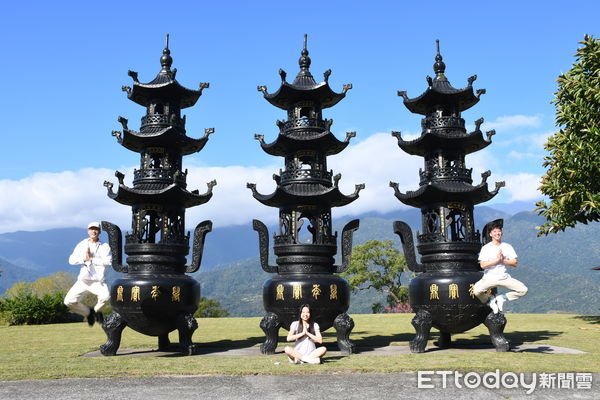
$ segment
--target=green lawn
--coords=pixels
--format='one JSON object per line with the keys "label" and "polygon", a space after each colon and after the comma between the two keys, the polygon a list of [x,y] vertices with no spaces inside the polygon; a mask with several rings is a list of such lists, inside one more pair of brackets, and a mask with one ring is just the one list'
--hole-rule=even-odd
{"label": "green lawn", "polygon": [[[96,350],[107,339],[99,326],[90,328],[84,323],[31,326],[0,326],[0,380],[49,379],[72,377],[143,377],[167,375],[229,374],[329,373],[360,372],[392,372],[422,370],[505,371],[522,372],[528,371],[549,372],[600,372],[600,317],[567,315],[527,314],[507,314],[508,323],[505,332],[508,339],[515,344],[547,344],[581,350],[589,354],[559,354],[478,352],[406,354],[380,356],[356,355],[346,357],[326,356],[324,365],[290,365],[282,355],[248,357],[214,356],[172,357],[79,357],[83,354]],[[199,320],[199,328],[194,335],[195,342],[207,347],[239,347],[258,346],[265,336],[258,326],[260,318],[216,318]],[[356,325],[351,337],[358,346],[408,345],[415,332],[409,322],[414,314],[379,314],[375,315],[352,315]],[[126,327],[120,348],[157,348],[156,338],[144,336]],[[464,344],[489,343],[487,329],[482,325],[466,333],[452,336],[454,340]],[[335,332],[331,329],[324,333],[325,341],[334,350]],[[173,342],[177,342],[177,335],[174,331],[170,337]],[[433,330],[431,337],[437,339],[437,331]],[[285,340],[284,335],[280,340],[281,345]]]}

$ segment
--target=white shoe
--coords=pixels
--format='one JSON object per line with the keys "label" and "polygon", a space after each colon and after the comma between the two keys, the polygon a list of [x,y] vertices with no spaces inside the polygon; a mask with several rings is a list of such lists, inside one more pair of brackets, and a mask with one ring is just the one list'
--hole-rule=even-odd
{"label": "white shoe", "polygon": [[303,356],[302,361],[309,364],[320,364],[320,358],[313,358],[304,357]]}
{"label": "white shoe", "polygon": [[487,304],[492,310],[494,314],[497,314],[499,310],[499,308],[497,302],[497,298],[493,296],[490,296],[490,297]]}
{"label": "white shoe", "polygon": [[496,296],[495,301],[499,312],[503,312],[503,306],[504,304],[507,300],[504,295],[499,295],[501,296]]}
{"label": "white shoe", "polygon": [[300,364],[301,362],[300,360],[296,360],[288,356],[288,361],[291,363],[296,364]]}

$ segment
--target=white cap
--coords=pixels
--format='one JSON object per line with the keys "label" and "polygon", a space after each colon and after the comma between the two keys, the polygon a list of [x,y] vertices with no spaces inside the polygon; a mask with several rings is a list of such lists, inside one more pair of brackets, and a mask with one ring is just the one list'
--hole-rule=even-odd
{"label": "white cap", "polygon": [[101,230],[101,226],[100,222],[94,221],[92,222],[90,222],[87,227],[89,229],[93,228],[97,228],[97,229]]}

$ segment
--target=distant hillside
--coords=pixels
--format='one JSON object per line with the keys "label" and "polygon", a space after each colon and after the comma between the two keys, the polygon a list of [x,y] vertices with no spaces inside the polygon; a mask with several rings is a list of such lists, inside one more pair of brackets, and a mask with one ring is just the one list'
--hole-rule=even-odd
{"label": "distant hillside", "polygon": [[[87,236],[86,229],[82,228],[62,228],[36,232],[21,231],[17,232],[0,234],[0,256],[15,265],[49,274],[58,270],[69,268],[68,258],[76,244]],[[254,255],[258,250],[258,241],[256,232],[252,230],[251,223],[239,226],[233,226],[221,228],[217,227],[207,235],[203,258],[203,268],[210,269],[218,265],[230,262]],[[107,235],[102,232],[101,241],[107,241]]]}
{"label": "distant hillside", "polygon": [[[489,207],[482,206],[475,209],[476,228],[480,230],[486,222],[499,218],[505,218],[505,240],[514,246],[519,256],[520,266],[510,272],[530,288],[529,296],[510,304],[510,310],[516,312],[557,312],[566,311],[587,314],[599,314],[598,288],[600,284],[600,272],[589,269],[600,264],[600,224],[581,225],[558,234],[538,238],[535,226],[542,224],[543,218],[527,212],[522,212],[512,216]],[[262,301],[262,283],[271,276],[261,270],[258,258],[258,235],[247,225],[222,228],[217,227],[207,236],[205,250],[200,271],[195,274],[202,284],[202,295],[219,301],[229,310],[231,316],[255,316],[263,314]],[[72,228],[38,232],[19,232],[0,235],[0,269],[5,271],[0,278],[0,294],[17,281],[30,281],[60,270],[75,271],[67,263],[67,259],[74,245],[85,236],[85,230]],[[401,251],[398,237],[391,232],[393,220],[405,220],[415,231],[421,228],[420,210],[408,209],[385,214],[372,213],[367,216],[360,216],[360,227],[355,236],[354,244],[360,244],[370,239],[393,240]],[[352,296],[350,313],[369,313],[373,302],[383,302],[385,297],[377,292],[362,293]],[[352,218],[338,218],[334,216],[334,228],[340,235],[344,224]],[[110,282],[119,274],[110,270],[107,277]]]}
{"label": "distant hillside", "polygon": [[[535,226],[541,224],[541,218],[525,212],[510,216],[494,210],[481,207],[476,215],[479,228],[486,222],[501,217],[505,218],[505,239],[513,244],[519,256],[520,266],[509,271],[514,277],[523,281],[530,289],[527,296],[509,305],[508,311],[526,313],[567,312],[598,315],[600,309],[600,301],[598,297],[598,288],[600,284],[600,272],[589,270],[591,266],[600,265],[600,224],[583,225],[566,232],[547,237],[537,237]],[[202,284],[203,295],[217,300],[226,306],[232,316],[254,316],[263,314],[262,301],[262,283],[271,276],[261,270],[258,257],[241,260],[232,264],[221,266],[215,270],[201,272],[197,275]],[[393,239],[400,249],[399,241],[391,231],[392,221],[384,218],[367,217],[360,220],[361,225],[355,237],[355,245],[370,239],[386,240]],[[350,313],[371,313],[371,303],[385,301],[385,296],[374,291],[362,292],[352,297]],[[420,224],[419,214],[405,213],[403,218],[412,225]],[[336,224],[338,231],[345,221]]]}
{"label": "distant hillside", "polygon": [[20,267],[13,264],[2,258],[0,258],[0,271],[2,271],[0,274],[0,294],[4,293],[7,290],[16,282],[21,281],[32,281],[42,276],[39,272]]}

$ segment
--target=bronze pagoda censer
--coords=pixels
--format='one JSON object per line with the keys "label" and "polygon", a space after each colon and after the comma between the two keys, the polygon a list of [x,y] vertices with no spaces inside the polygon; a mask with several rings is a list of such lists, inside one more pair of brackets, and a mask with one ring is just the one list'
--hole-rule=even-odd
{"label": "bronze pagoda censer", "polygon": [[[432,326],[440,331],[439,347],[448,347],[451,342],[451,334],[463,332],[484,323],[489,330],[492,342],[497,351],[508,351],[510,345],[503,335],[506,320],[503,314],[494,314],[488,306],[480,302],[473,294],[473,286],[483,276],[478,261],[478,254],[481,248],[480,233],[474,229],[473,206],[493,198],[505,182],[496,182],[494,190],[490,192],[486,181],[490,174],[489,170],[483,173],[481,183],[474,187],[471,175],[472,170],[465,167],[465,155],[481,150],[490,144],[495,131],[489,131],[484,136],[480,129],[483,119],[476,120],[474,132],[467,133],[461,113],[476,104],[485,90],[481,88],[474,93],[472,85],[476,75],[468,79],[468,86],[462,89],[453,88],[445,75],[445,65],[440,54],[438,41],[434,68],[435,78],[427,77],[429,86],[423,94],[415,98],[408,98],[405,92],[398,92],[410,112],[426,116],[422,120],[422,133],[419,138],[409,141],[403,140],[399,132],[393,132],[401,149],[410,154],[424,157],[424,170],[420,170],[420,186],[418,190],[400,193],[397,183],[391,182],[396,197],[405,204],[422,209],[422,233],[417,232],[417,248],[421,256],[421,263],[416,262],[412,231],[405,222],[399,221],[394,222],[394,231],[400,236],[409,268],[418,275],[410,281],[409,292],[410,303],[416,314],[412,321],[417,334],[410,344],[411,351],[417,353],[424,352]],[[487,236],[484,228],[484,241]]]}
{"label": "bronze pagoda censer", "polygon": [[185,233],[185,209],[209,202],[215,181],[208,183],[208,191],[204,194],[186,190],[187,170],[182,170],[182,156],[200,152],[215,129],[206,129],[204,137],[195,139],[186,136],[186,116],[181,117],[181,110],[195,105],[208,83],[201,83],[198,91],[185,88],[175,80],[176,69],[171,70],[172,60],[167,42],[160,61],[162,68],[154,80],[148,83],[139,83],[136,71],[127,73],[133,78],[133,87],[123,87],[130,100],[146,108],[148,112],[141,119],[140,132],[129,130],[126,118],[119,117],[124,132],[112,132],[122,146],[141,155],[140,169],[134,170],[133,188],[125,186],[122,173],[116,172],[119,183],[117,193],[113,192],[113,183],[105,182],[109,197],[122,204],[132,207],[132,231],[125,236],[126,265],[121,265],[121,231],[117,226],[103,220],[102,227],[108,232],[110,245],[113,253],[112,265],[115,270],[126,274],[114,282],[111,288],[111,304],[114,312],[105,319],[103,326],[109,340],[99,348],[104,355],[115,355],[119,346],[123,329],[127,326],[143,334],[158,337],[159,350],[168,350],[170,346],[168,334],[176,329],[179,333],[179,349],[188,356],[197,352],[197,345],[192,343],[192,336],[198,325],[193,316],[200,298],[200,284],[185,273],[192,273],[199,269],[206,234],[211,231],[212,221],[203,221],[195,227],[191,265],[186,266],[190,235]]}
{"label": "bronze pagoda censer", "polygon": [[[278,274],[266,281],[263,287],[263,302],[266,313],[260,324],[267,338],[261,347],[262,354],[273,354],[277,346],[279,327],[289,330],[292,321],[297,320],[300,305],[307,303],[311,306],[312,316],[323,331],[333,326],[337,332],[338,346],[345,355],[354,352],[354,344],[348,339],[355,322],[346,313],[349,306],[350,290],[347,281],[334,274],[343,272],[347,269],[352,248],[352,237],[359,224],[357,219],[350,222],[343,228],[341,241],[342,251],[342,265],[334,265],[334,257],[337,252],[337,232],[332,233],[331,208],[346,205],[357,199],[360,191],[365,185],[357,185],[354,193],[348,196],[342,194],[337,186],[341,176],[327,170],[327,156],[337,154],[346,148],[355,132],[347,133],[345,141],[339,141],[330,131],[332,120],[322,119],[322,110],[334,106],[343,98],[352,85],[344,85],[342,93],[334,93],[327,82],[331,71],[324,72],[325,81],[317,84],[309,70],[311,62],[306,45],[306,34],[299,62],[300,71],[292,83],[287,83],[285,71],[280,70],[281,86],[276,93],[269,94],[265,85],[257,88],[272,105],[287,111],[287,121],[278,121],[279,133],[276,141],[267,144],[262,135],[255,135],[265,153],[285,158],[285,169],[274,176],[276,188],[272,194],[264,195],[257,192],[255,184],[248,184],[255,198],[265,205],[279,208],[279,233],[274,235],[274,250],[277,266],[269,265],[269,241],[267,228],[261,221],[253,220],[253,227],[259,233],[260,258],[263,271]],[[306,228],[309,239],[306,244],[301,241],[302,226]]]}

